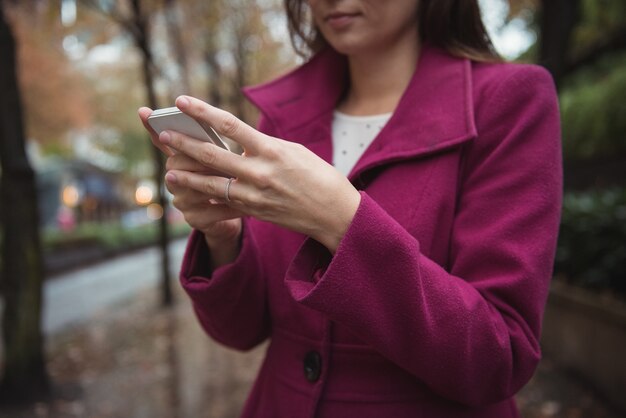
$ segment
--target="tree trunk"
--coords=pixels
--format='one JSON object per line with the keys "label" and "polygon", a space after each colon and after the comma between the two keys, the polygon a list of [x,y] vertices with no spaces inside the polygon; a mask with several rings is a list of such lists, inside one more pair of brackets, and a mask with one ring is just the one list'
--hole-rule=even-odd
{"label": "tree trunk", "polygon": [[191,85],[189,77],[188,62],[187,58],[186,47],[183,41],[179,23],[180,22],[179,13],[175,0],[165,0],[165,20],[174,56],[178,65],[180,78],[179,83],[179,91],[175,92],[174,96],[177,96],[181,94],[192,94],[191,89]]}
{"label": "tree trunk", "polygon": [[208,97],[209,103],[213,106],[222,108],[223,104],[223,100],[222,93],[220,89],[220,83],[223,83],[221,67],[217,61],[216,56],[216,50],[213,39],[211,39],[204,53],[204,57],[208,72]]}
{"label": "tree trunk", "polygon": [[[165,171],[164,156],[156,147],[152,147],[155,167],[155,182],[157,185],[157,199],[159,204],[163,209],[163,214],[160,220],[160,226],[159,243],[162,255],[161,259],[162,275],[161,284],[162,292],[161,294],[163,306],[171,306],[173,302],[173,297],[169,275],[170,275],[170,261],[168,249],[169,237],[167,219],[167,201],[164,192],[164,175]],[[157,109],[158,105],[154,87],[154,80],[153,73],[154,63],[152,54],[149,45],[149,37],[148,26],[144,16],[141,11],[140,0],[132,0],[132,13],[135,30],[133,34],[135,42],[141,53],[142,57],[142,73],[146,89],[149,106],[153,109]]]}
{"label": "tree trunk", "polygon": [[552,74],[558,87],[567,67],[569,47],[572,32],[576,24],[580,18],[580,0],[542,0],[541,5],[540,36],[539,57],[540,63],[548,69]]}
{"label": "tree trunk", "polygon": [[43,350],[43,338],[41,326],[43,266],[40,240],[36,185],[34,172],[26,156],[22,112],[16,70],[16,48],[15,41],[3,12],[2,0],[0,0],[0,108],[0,163],[2,170],[0,186],[0,199],[3,203],[2,212],[3,245],[2,252],[2,293],[5,304],[2,326],[4,349],[4,369],[0,386],[0,397],[4,401],[19,401],[39,398],[49,392],[49,381],[46,371]]}
{"label": "tree trunk", "polygon": [[245,46],[245,42],[249,34],[247,26],[248,23],[246,14],[241,10],[237,18],[235,32],[237,41],[234,53],[236,64],[234,83],[234,90],[233,95],[234,99],[234,103],[233,103],[236,116],[246,122],[245,107],[245,98],[240,94],[240,90],[246,85],[246,76],[248,68],[248,53]]}

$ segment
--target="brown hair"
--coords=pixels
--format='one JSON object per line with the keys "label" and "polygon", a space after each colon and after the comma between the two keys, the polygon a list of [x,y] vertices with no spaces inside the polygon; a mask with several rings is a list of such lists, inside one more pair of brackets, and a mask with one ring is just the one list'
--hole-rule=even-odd
{"label": "brown hair", "polygon": [[[453,55],[479,61],[497,61],[502,60],[493,45],[483,24],[477,0],[417,0],[419,4],[418,20],[420,40],[431,44],[446,50]],[[296,52],[303,57],[320,50],[326,45],[326,41],[312,23],[306,0],[285,0],[285,4],[291,41]]]}

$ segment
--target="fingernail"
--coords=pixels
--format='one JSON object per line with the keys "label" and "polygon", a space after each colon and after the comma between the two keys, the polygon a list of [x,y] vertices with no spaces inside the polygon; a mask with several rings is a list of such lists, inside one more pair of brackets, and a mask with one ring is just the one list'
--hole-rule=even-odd
{"label": "fingernail", "polygon": [[168,172],[165,176],[165,178],[168,183],[175,184],[177,183],[177,179],[174,173]]}
{"label": "fingernail", "polygon": [[188,98],[185,96],[179,96],[177,100],[176,99],[176,104],[179,109],[182,109],[188,106],[189,106],[190,102]]}
{"label": "fingernail", "polygon": [[166,131],[162,131],[159,136],[159,140],[164,143],[167,144],[169,143],[171,138],[170,134]]}

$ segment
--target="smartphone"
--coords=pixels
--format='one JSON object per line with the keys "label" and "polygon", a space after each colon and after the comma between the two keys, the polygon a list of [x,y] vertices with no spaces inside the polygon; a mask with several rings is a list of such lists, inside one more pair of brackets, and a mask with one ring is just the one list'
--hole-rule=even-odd
{"label": "smartphone", "polygon": [[165,130],[169,130],[178,132],[194,138],[209,142],[226,150],[231,150],[227,144],[212,127],[198,121],[181,111],[176,107],[170,107],[154,110],[148,118],[148,122],[152,129],[159,134]]}

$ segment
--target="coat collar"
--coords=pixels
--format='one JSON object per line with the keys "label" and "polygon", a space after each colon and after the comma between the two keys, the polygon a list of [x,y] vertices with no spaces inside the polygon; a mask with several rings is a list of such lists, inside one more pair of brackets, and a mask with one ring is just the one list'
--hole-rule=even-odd
{"label": "coat collar", "polygon": [[[434,152],[465,141],[476,136],[473,107],[471,65],[469,60],[454,57],[439,49],[425,44],[422,49],[416,70],[392,117],[359,161],[351,174],[361,172],[384,161],[397,160]],[[245,89],[246,94],[272,124],[280,129],[277,133],[290,140],[289,133],[312,123],[320,123],[317,133],[297,140],[312,148],[320,149],[321,144],[316,144],[320,139],[329,144],[332,113],[345,88],[347,77],[347,58],[329,48],[314,56],[311,60],[285,76],[265,84]],[[328,161],[330,144],[321,153]]]}

